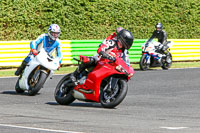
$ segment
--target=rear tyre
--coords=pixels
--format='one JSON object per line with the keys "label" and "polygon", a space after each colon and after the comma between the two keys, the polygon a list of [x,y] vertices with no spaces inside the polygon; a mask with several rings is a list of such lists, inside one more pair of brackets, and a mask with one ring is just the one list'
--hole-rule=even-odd
{"label": "rear tyre", "polygon": [[115,87],[115,89],[114,87],[112,92],[103,91],[101,88],[100,97],[100,101],[101,105],[105,108],[113,108],[120,104],[122,102],[126,95],[128,90],[128,86],[126,81],[121,79],[119,80],[118,81]]}
{"label": "rear tyre", "polygon": [[172,57],[171,53],[168,52],[167,56],[165,57],[167,58],[162,59],[162,66],[161,66],[163,70],[167,70],[171,67],[172,63]]}
{"label": "rear tyre", "polygon": [[46,80],[47,76],[47,74],[41,71],[40,73],[39,80],[38,78],[37,83],[33,86],[30,85],[30,87],[28,91],[28,94],[31,96],[33,96],[37,94],[43,86]]}
{"label": "rear tyre", "polygon": [[67,74],[69,75],[64,76],[60,81],[56,87],[54,94],[55,99],[57,102],[58,103],[62,105],[68,105],[72,103],[75,99],[72,94],[73,92],[74,85],[72,85],[72,80],[71,82],[70,75],[72,74]]}
{"label": "rear tyre", "polygon": [[[146,71],[149,67],[150,64],[147,64],[146,55],[142,55],[140,59],[140,69],[144,71]],[[150,59],[150,58],[149,57],[149,59]]]}

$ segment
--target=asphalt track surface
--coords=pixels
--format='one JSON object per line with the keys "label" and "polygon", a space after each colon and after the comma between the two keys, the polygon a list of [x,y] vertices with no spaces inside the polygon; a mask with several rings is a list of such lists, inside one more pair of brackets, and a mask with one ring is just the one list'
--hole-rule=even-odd
{"label": "asphalt track surface", "polygon": [[72,133],[80,132],[89,133],[200,133],[200,68],[195,68],[191,69],[171,69],[167,71],[162,70],[136,71],[134,77],[130,80],[128,93],[124,101],[114,109],[108,109],[102,108],[100,104],[94,103],[87,103],[75,100],[75,102],[68,106],[58,105],[54,99],[54,90],[56,85],[63,76],[64,75],[55,75],[52,79],[48,81],[38,95],[34,96],[27,96],[27,94],[16,94],[14,87],[17,79],[16,77],[6,78],[0,78],[0,133],[61,133],[59,132]]}

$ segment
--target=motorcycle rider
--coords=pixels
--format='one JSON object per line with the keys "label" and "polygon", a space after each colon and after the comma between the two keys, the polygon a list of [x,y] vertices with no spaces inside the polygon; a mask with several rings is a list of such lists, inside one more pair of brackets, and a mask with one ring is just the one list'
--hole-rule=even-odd
{"label": "motorcycle rider", "polygon": [[99,60],[103,60],[107,59],[112,61],[115,62],[116,58],[117,57],[121,57],[126,63],[126,64],[130,66],[129,58],[128,53],[128,49],[130,49],[133,43],[134,39],[134,38],[131,32],[127,30],[120,27],[117,32],[120,32],[116,34],[114,33],[112,34],[108,37],[100,44],[98,49],[97,51],[99,58],[97,59],[96,57],[98,56],[88,57],[84,56],[80,56],[80,61],[82,62],[79,66],[71,76],[72,81],[75,83],[78,75],[80,73],[85,69],[91,66],[95,66],[97,61]]}
{"label": "motorcycle rider", "polygon": [[22,73],[26,66],[31,60],[31,56],[33,55],[37,55],[38,53],[38,49],[39,47],[43,47],[47,53],[52,53],[55,49],[56,51],[56,53],[59,58],[59,67],[60,69],[62,60],[61,49],[61,43],[59,39],[57,38],[59,37],[61,32],[60,27],[56,24],[51,24],[48,29],[48,33],[41,34],[36,40],[32,41],[31,40],[30,47],[31,49],[29,54],[28,55],[23,61],[21,65],[22,66],[19,66],[15,73],[16,76],[18,76]]}
{"label": "motorcycle rider", "polygon": [[[103,41],[99,46],[100,48],[102,44],[106,44],[106,41],[113,40],[117,41],[117,35],[120,31],[124,29],[125,28],[119,27],[116,29],[116,33],[114,32],[109,36],[105,39]],[[130,66],[130,63],[128,54],[129,54],[127,49],[124,49],[123,52],[122,57],[124,61],[125,61],[128,66]],[[96,57],[100,55],[98,54],[93,57],[95,57]],[[96,59],[97,62],[97,59],[95,58]]]}
{"label": "motorcycle rider", "polygon": [[[162,43],[158,46],[156,46],[157,50],[155,51],[158,52],[160,54],[162,54],[162,52],[165,54],[169,53],[167,51],[168,46],[167,48],[167,42],[168,44],[167,39],[167,34],[163,29],[162,31],[163,27],[162,23],[158,23],[155,25],[156,31],[155,29],[151,37],[149,38],[151,39],[148,39],[145,45],[148,46],[148,45],[154,38],[158,38],[158,42]],[[160,60],[159,61],[160,63]]]}

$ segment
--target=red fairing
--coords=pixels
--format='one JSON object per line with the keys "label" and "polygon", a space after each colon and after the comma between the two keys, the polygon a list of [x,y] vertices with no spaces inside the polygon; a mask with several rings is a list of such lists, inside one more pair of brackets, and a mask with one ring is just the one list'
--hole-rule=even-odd
{"label": "red fairing", "polygon": [[[103,79],[105,79],[105,78],[115,74],[124,75],[126,75],[127,77],[127,82],[134,74],[134,69],[131,67],[127,66],[125,62],[124,62],[122,58],[117,58],[115,63],[109,63],[109,60],[104,60],[97,62],[97,66],[93,69],[93,71],[89,73],[88,77],[85,82],[84,84],[80,85],[80,84],[75,87],[74,89],[78,91],[79,91],[79,88],[86,89],[84,90],[88,90],[90,89],[94,91],[92,92],[94,93],[90,94],[83,93],[86,99],[94,101],[99,102],[99,100],[100,86]],[[120,65],[126,72],[121,72],[116,70],[116,67]],[[127,75],[133,75],[130,77]]]}

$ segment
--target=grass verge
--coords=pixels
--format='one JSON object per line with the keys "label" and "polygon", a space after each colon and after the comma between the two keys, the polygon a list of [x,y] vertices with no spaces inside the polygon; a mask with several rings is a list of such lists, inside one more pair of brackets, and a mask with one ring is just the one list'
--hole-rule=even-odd
{"label": "grass verge", "polygon": [[[196,61],[198,62],[173,62],[171,68],[193,68],[200,67],[200,61]],[[61,67],[58,72],[57,70],[55,73],[56,74],[65,74],[73,72],[75,70],[77,66],[63,66],[65,67]],[[8,69],[2,69],[1,67],[0,73],[0,77],[4,77],[15,76],[14,73],[16,70],[16,68]],[[132,64],[132,67],[137,70],[137,69],[141,69],[139,67],[139,64]],[[153,69],[161,69],[160,67],[156,67],[154,68],[150,68]]]}

